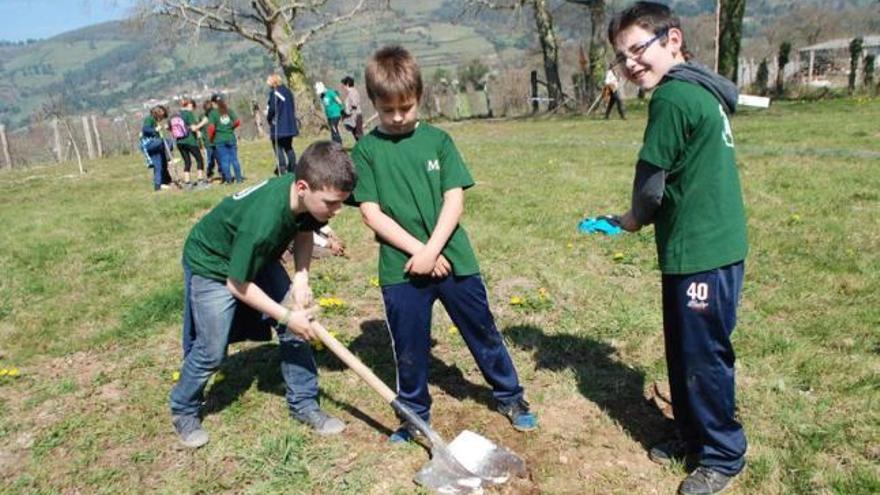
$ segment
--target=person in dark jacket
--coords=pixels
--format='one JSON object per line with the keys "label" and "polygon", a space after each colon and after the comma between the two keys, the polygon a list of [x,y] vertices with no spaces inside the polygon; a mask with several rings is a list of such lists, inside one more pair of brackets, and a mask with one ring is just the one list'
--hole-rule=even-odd
{"label": "person in dark jacket", "polygon": [[293,173],[296,161],[296,157],[291,140],[299,134],[296,116],[295,102],[293,93],[283,84],[282,79],[278,74],[271,74],[266,81],[271,89],[268,97],[267,110],[267,118],[270,128],[270,138],[276,158],[275,174]]}
{"label": "person in dark jacket", "polygon": [[167,125],[168,111],[163,105],[156,105],[150,110],[150,114],[143,121],[140,140],[141,148],[148,160],[150,168],[153,168],[153,186],[156,191],[169,188],[172,181],[168,168],[169,153],[165,138],[162,134],[162,126]]}

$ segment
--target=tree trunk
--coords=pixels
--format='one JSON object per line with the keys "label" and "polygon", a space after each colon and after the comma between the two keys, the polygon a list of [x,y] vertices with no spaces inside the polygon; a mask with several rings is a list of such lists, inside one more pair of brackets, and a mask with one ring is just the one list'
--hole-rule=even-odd
{"label": "tree trunk", "polygon": [[589,49],[589,61],[586,99],[591,102],[594,100],[597,92],[602,86],[604,82],[605,70],[604,63],[606,52],[605,29],[605,0],[594,0],[590,6],[591,33]]}
{"label": "tree trunk", "polygon": [[720,7],[720,32],[718,48],[718,73],[736,83],[738,78],[738,60],[741,43],[742,29],[742,24],[745,8],[746,0],[721,0]]}
{"label": "tree trunk", "polygon": [[548,110],[554,110],[561,102],[562,92],[558,66],[558,46],[553,27],[552,19],[546,5],[546,0],[532,0],[535,18],[539,36],[539,41],[541,46],[543,57],[547,90],[549,99]]}

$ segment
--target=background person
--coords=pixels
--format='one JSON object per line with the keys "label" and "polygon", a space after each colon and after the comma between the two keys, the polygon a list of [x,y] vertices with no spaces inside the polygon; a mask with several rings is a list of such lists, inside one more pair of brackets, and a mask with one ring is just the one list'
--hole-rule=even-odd
{"label": "background person", "polygon": [[142,124],[140,143],[142,151],[147,158],[148,166],[153,169],[153,190],[158,191],[169,188],[172,181],[168,168],[170,158],[168,145],[165,141],[163,126],[167,124],[168,110],[164,105],[155,105],[145,118]]}
{"label": "background person", "polygon": [[294,95],[287,86],[283,84],[281,76],[277,74],[271,74],[266,81],[270,88],[267,106],[267,120],[270,126],[270,139],[276,159],[276,165],[275,174],[293,173],[296,161],[296,156],[292,144],[292,139],[300,134],[297,123]]}
{"label": "background person", "polygon": [[176,145],[184,162],[184,186],[191,186],[191,173],[192,161],[195,160],[197,168],[197,174],[198,182],[204,182],[204,161],[199,146],[197,134],[199,129],[197,119],[193,112],[195,109],[195,101],[189,98],[181,98],[181,106],[180,117],[186,127],[186,133],[184,137],[176,139]]}
{"label": "background person", "polygon": [[237,152],[237,139],[234,131],[240,126],[240,121],[234,111],[228,107],[226,101],[219,95],[214,95],[212,99],[214,107],[209,116],[209,138],[216,148],[219,157],[221,172],[224,178],[224,183],[230,184],[233,180],[232,175],[234,171],[234,180],[239,183],[245,180],[240,165]]}
{"label": "background person", "polygon": [[220,170],[218,156],[216,152],[216,147],[211,141],[208,134],[209,117],[213,106],[212,100],[208,99],[203,102],[202,107],[203,111],[199,122],[196,126],[196,129],[199,133],[201,145],[205,148],[206,170],[206,178],[210,181],[214,176],[214,170]]}
{"label": "background person", "polygon": [[363,120],[361,106],[360,96],[358,91],[354,84],[354,79],[350,76],[346,76],[341,81],[345,95],[344,108],[344,116],[343,125],[353,136],[356,142],[363,136]]}
{"label": "background person", "polygon": [[323,106],[330,130],[332,140],[341,144],[342,140],[339,130],[339,123],[342,115],[343,107],[343,102],[339,97],[337,92],[331,88],[327,88],[321,81],[315,82],[315,90],[319,97]]}
{"label": "background person", "polygon": [[604,118],[608,120],[614,104],[616,106],[621,119],[626,120],[624,104],[620,95],[618,78],[615,76],[614,67],[612,64],[607,70],[605,75],[603,91],[608,99]]}

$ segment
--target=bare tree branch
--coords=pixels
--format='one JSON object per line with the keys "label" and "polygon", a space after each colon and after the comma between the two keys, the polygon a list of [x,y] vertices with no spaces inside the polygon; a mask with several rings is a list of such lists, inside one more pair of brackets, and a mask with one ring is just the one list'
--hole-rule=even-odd
{"label": "bare tree branch", "polygon": [[[306,44],[313,35],[321,31],[334,24],[347,21],[362,11],[367,0],[359,0],[357,4],[346,14],[340,15],[320,23],[312,27],[298,39],[296,43],[298,48],[300,48]],[[319,0],[320,4],[323,5],[328,0]]]}

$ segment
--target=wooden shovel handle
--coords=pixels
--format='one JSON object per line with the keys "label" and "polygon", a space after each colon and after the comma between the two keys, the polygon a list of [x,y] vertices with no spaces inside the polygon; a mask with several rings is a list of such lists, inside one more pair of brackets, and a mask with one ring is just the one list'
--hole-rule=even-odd
{"label": "wooden shovel handle", "polygon": [[310,326],[322,343],[361,378],[387,402],[390,403],[396,398],[396,393],[392,390],[342,344],[335,338],[317,321],[313,321]]}

